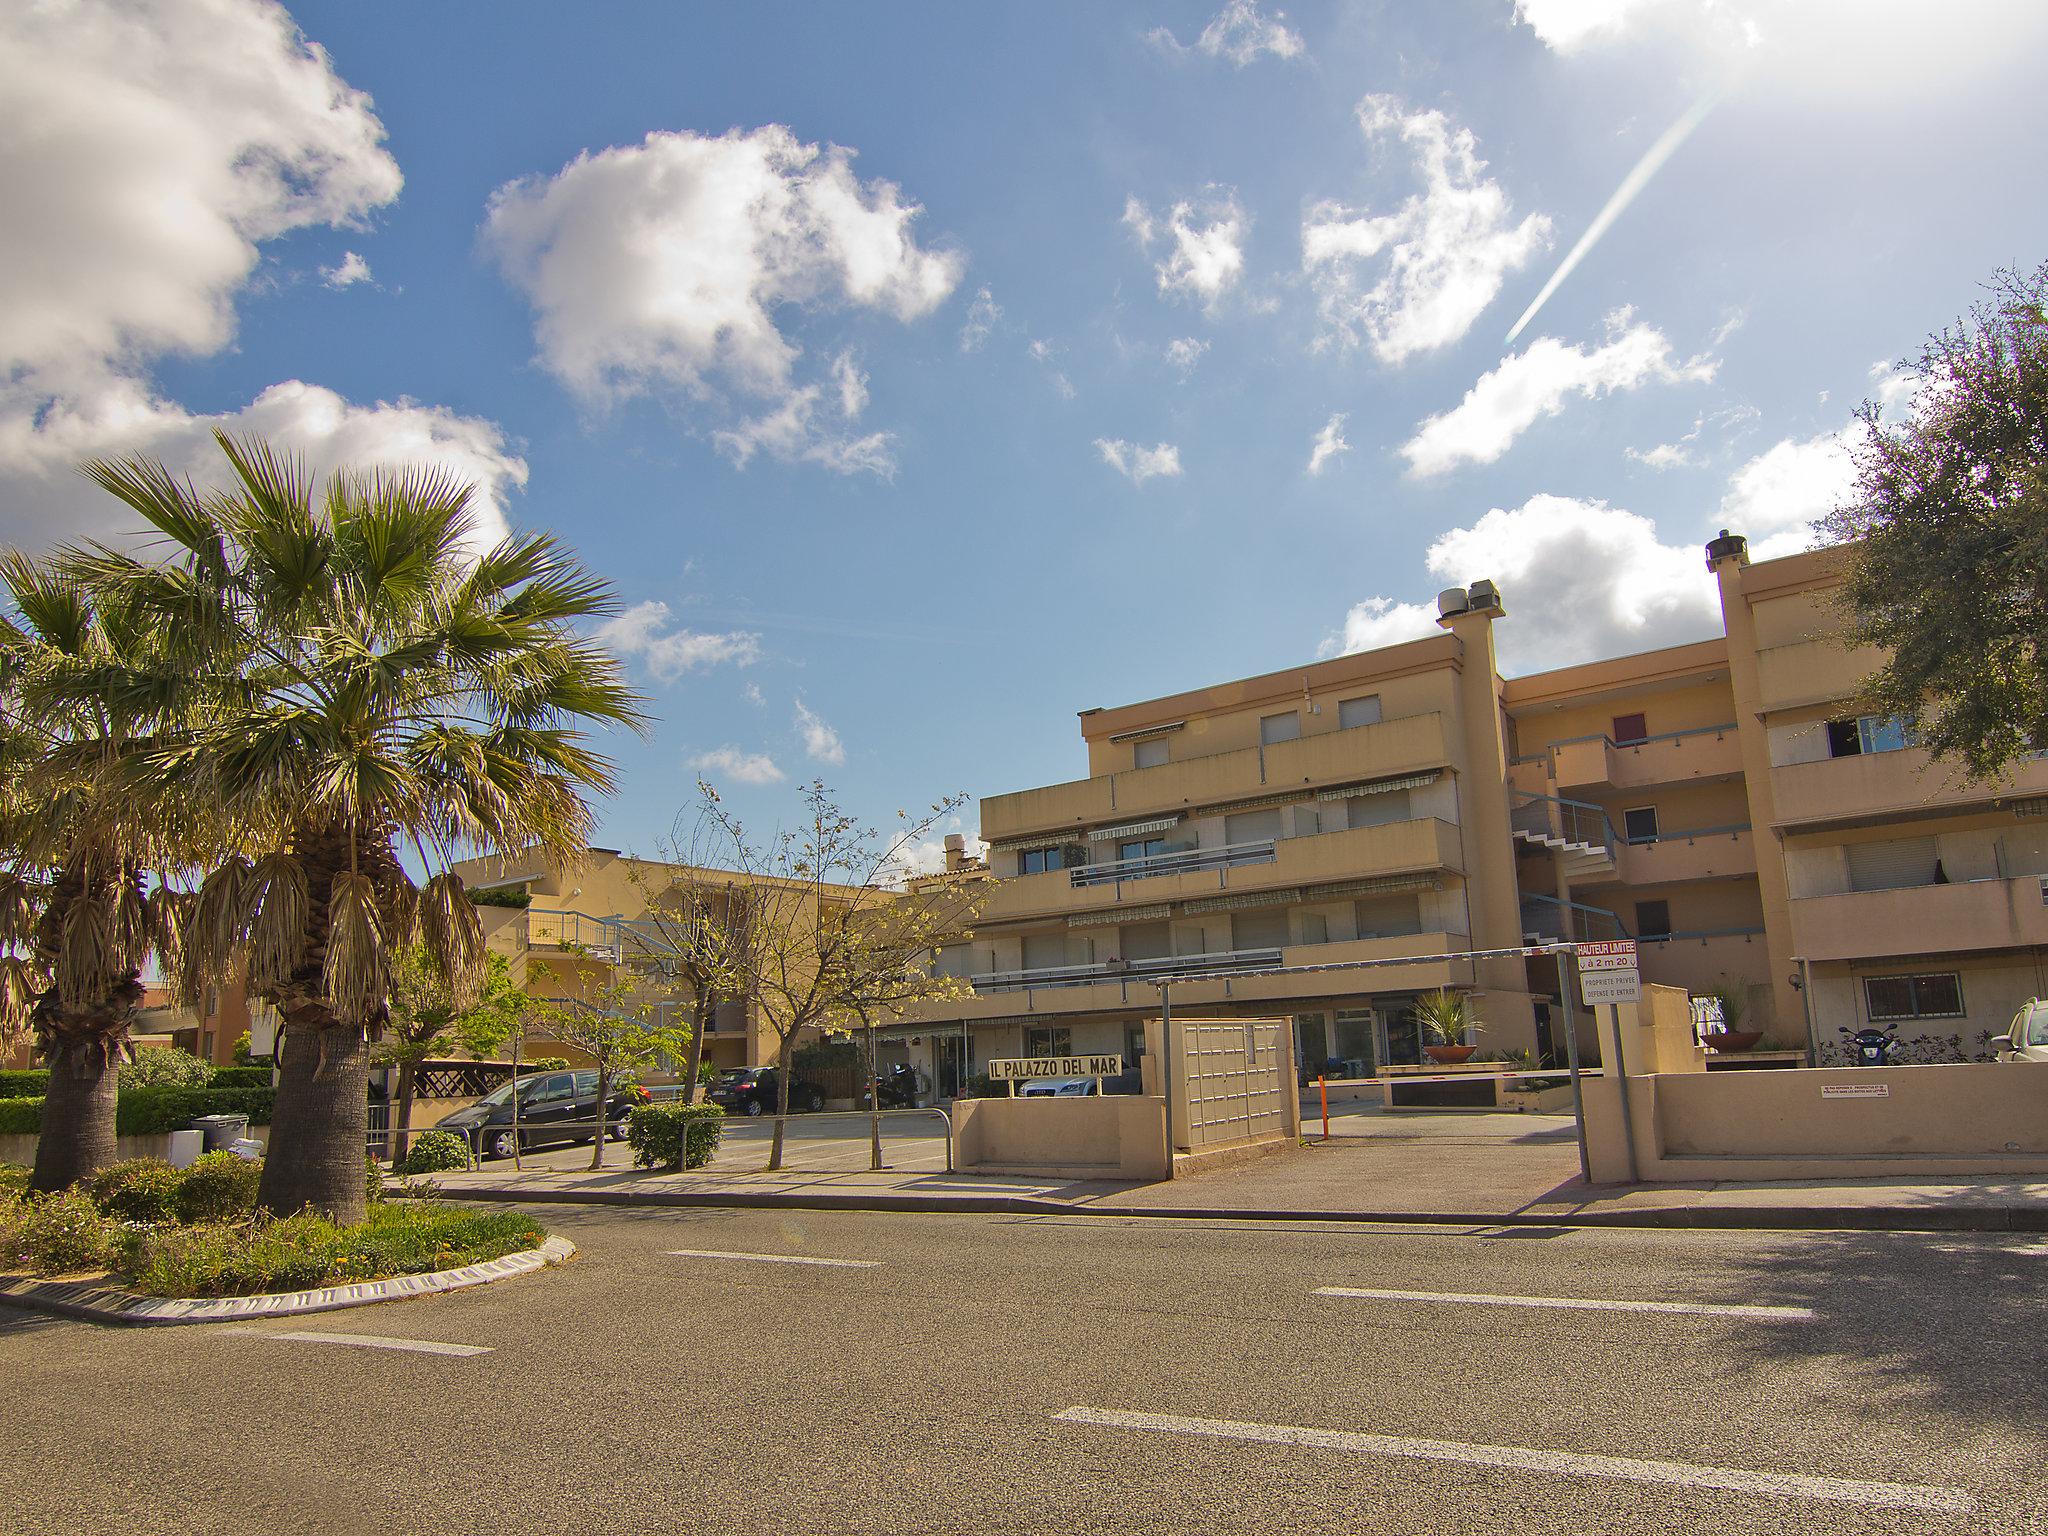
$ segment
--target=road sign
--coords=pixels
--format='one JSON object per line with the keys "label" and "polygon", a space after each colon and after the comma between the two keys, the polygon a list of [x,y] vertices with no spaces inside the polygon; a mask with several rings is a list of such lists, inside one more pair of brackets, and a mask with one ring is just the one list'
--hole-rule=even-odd
{"label": "road sign", "polygon": [[1582,997],[1589,1006],[1638,1002],[1640,994],[1637,948],[1635,940],[1583,942],[1578,948],[1577,959]]}
{"label": "road sign", "polygon": [[1054,1078],[1118,1077],[1123,1071],[1123,1057],[1118,1054],[1096,1054],[990,1060],[987,1072],[992,1081],[1018,1081]]}

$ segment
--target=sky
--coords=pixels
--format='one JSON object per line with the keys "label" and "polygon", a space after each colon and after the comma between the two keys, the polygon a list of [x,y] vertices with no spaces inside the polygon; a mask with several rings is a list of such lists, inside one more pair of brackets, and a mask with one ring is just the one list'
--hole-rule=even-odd
{"label": "sky", "polygon": [[1799,550],[1845,487],[1855,407],[1909,408],[1901,362],[1980,299],[1996,269],[2048,260],[2036,147],[2048,136],[2048,7],[2025,0],[1444,0],[1432,3],[661,4],[8,0],[0,26],[0,538],[30,550],[127,528],[74,466],[88,455],[145,452],[203,480],[218,474],[211,430],[262,433],[316,464],[444,463],[474,481],[486,529],[553,530],[619,591],[603,633],[651,704],[648,734],[607,736],[622,788],[598,810],[604,844],[652,854],[706,777],[752,823],[772,826],[814,776],[877,824],[951,794],[991,795],[1085,775],[1075,714],[1433,632],[1434,592],[1487,577],[1503,589],[1502,667],[1513,674],[1717,632],[1702,542],[1728,526],[1765,556]]}

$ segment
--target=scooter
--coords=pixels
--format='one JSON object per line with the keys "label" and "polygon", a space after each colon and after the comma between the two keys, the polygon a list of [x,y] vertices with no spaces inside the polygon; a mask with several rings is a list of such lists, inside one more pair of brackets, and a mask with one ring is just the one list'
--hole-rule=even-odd
{"label": "scooter", "polygon": [[1897,1044],[1894,1025],[1882,1028],[1874,1027],[1852,1030],[1845,1025],[1838,1030],[1846,1040],[1853,1056],[1855,1065],[1861,1067],[1879,1067],[1890,1065],[1890,1053]]}
{"label": "scooter", "polygon": [[899,1064],[885,1076],[877,1078],[864,1098],[864,1105],[875,1104],[881,1108],[916,1108],[918,1096],[918,1075],[915,1068],[907,1064]]}

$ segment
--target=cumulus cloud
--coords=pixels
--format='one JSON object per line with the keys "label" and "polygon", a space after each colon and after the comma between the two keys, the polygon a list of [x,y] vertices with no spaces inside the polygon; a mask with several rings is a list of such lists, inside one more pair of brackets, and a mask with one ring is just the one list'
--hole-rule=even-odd
{"label": "cumulus cloud", "polygon": [[1307,471],[1310,476],[1317,476],[1331,459],[1351,450],[1342,434],[1347,418],[1346,413],[1334,413],[1313,440]]}
{"label": "cumulus cloud", "polygon": [[1700,425],[1696,422],[1694,429],[1679,440],[1655,445],[1645,451],[1625,446],[1624,456],[1647,467],[1660,470],[1683,467],[1696,467],[1704,461],[1692,445],[1697,437]]}
{"label": "cumulus cloud", "polygon": [[661,600],[646,600],[627,609],[596,627],[595,638],[621,656],[639,656],[658,681],[673,682],[685,674],[724,664],[746,665],[760,659],[759,635],[747,632],[708,633],[672,626],[669,606]]}
{"label": "cumulus cloud", "polygon": [[756,414],[717,435],[719,445],[742,466],[759,450],[848,472],[888,473],[887,436],[832,439],[797,372],[804,349],[781,329],[786,315],[865,310],[908,323],[931,313],[955,290],[965,266],[959,252],[920,247],[912,229],[922,210],[889,181],[858,179],[851,149],[802,143],[786,126],[770,125],[713,137],[687,132],[651,132],[641,143],[580,155],[552,177],[530,177],[501,186],[491,198],[484,236],[504,272],[533,307],[540,362],[578,396],[598,405],[641,394],[671,394],[698,401],[753,400]]}
{"label": "cumulus cloud", "polygon": [[1179,477],[1182,472],[1177,446],[1163,443],[1148,448],[1123,440],[1096,439],[1094,445],[1103,462],[1138,485],[1157,477]]}
{"label": "cumulus cloud", "polygon": [[330,288],[343,289],[358,283],[373,281],[368,261],[357,252],[348,251],[337,265],[320,269],[322,279]]}
{"label": "cumulus cloud", "polygon": [[959,338],[961,352],[970,353],[980,351],[1003,318],[1003,309],[994,301],[990,287],[984,286],[978,290],[970,304]]}
{"label": "cumulus cloud", "polygon": [[1490,463],[1500,458],[1518,437],[1539,419],[1558,415],[1572,395],[1588,399],[1653,383],[1704,382],[1713,378],[1716,364],[1706,358],[1676,360],[1664,335],[1650,325],[1634,322],[1625,308],[1608,317],[1608,341],[1592,350],[1544,336],[1482,376],[1454,409],[1427,418],[1401,449],[1412,475],[1438,475],[1465,463]]}
{"label": "cumulus cloud", "polygon": [[[868,405],[868,376],[847,352],[841,352],[830,367],[833,395],[828,399],[824,385],[811,384],[790,390],[778,404],[761,414],[712,432],[713,443],[741,469],[760,451],[784,462],[811,462],[844,475],[867,473],[889,480],[895,475],[894,434],[886,432],[859,434],[846,429]],[[840,424],[826,424],[835,406]]]}
{"label": "cumulus cloud", "polygon": [[713,780],[723,779],[742,784],[760,786],[784,781],[786,774],[766,753],[748,753],[730,743],[692,756],[687,761],[687,766]]}
{"label": "cumulus cloud", "polygon": [[1622,41],[1654,22],[1676,28],[1694,40],[1744,50],[1757,46],[1764,36],[1758,15],[1785,20],[1783,7],[1718,0],[1515,0],[1516,19],[1525,25],[1550,49],[1566,56]]}
{"label": "cumulus cloud", "polygon": [[1275,11],[1270,17],[1263,13],[1256,0],[1230,0],[1207,25],[1192,46],[1181,45],[1171,30],[1163,27],[1148,33],[1148,39],[1163,52],[1175,56],[1198,52],[1212,58],[1223,58],[1241,69],[1266,54],[1283,60],[1301,57],[1305,50],[1301,36],[1286,25],[1284,12]]}
{"label": "cumulus cloud", "polygon": [[[1823,541],[1817,523],[1852,494],[1856,477],[1853,450],[1865,432],[1860,422],[1805,438],[1785,438],[1736,469],[1721,503],[1720,522],[1749,538],[1752,559],[1770,559],[1812,548]],[[1870,367],[1871,398],[1885,417],[1896,421],[1899,410],[1912,411],[1917,382],[1912,375],[1881,360]]]}
{"label": "cumulus cloud", "polygon": [[[1430,573],[1449,586],[1484,578],[1497,581],[1510,614],[1522,613],[1495,630],[1504,665],[1530,670],[1691,641],[1719,632],[1718,595],[1697,546],[1667,544],[1649,519],[1599,501],[1538,494],[1517,508],[1490,510],[1469,527],[1452,528],[1433,542],[1424,560]],[[1437,633],[1435,604],[1373,597],[1356,604],[1323,648],[1325,655],[1352,652]]]}
{"label": "cumulus cloud", "polygon": [[964,837],[964,854],[970,860],[986,860],[987,846],[976,827],[971,829],[957,816],[952,816],[927,838],[904,841],[891,850],[892,856],[886,860],[883,878],[885,884],[899,885],[911,877],[941,873],[945,867],[944,839],[947,834],[958,834]]}
{"label": "cumulus cloud", "polygon": [[[1376,214],[1327,199],[1310,207],[1302,227],[1303,269],[1315,290],[1325,330],[1318,344],[1348,346],[1364,342],[1390,364],[1458,341],[1498,295],[1506,277],[1548,244],[1550,219],[1535,213],[1513,223],[1508,198],[1499,183],[1484,176],[1474,136],[1436,109],[1410,110],[1396,97],[1372,94],[1360,102],[1356,114],[1363,133],[1374,144],[1393,139],[1407,146],[1423,189],[1391,212]],[[1368,286],[1368,266],[1383,255],[1384,263]]]}
{"label": "cumulus cloud", "polygon": [[1199,198],[1178,200],[1163,216],[1155,217],[1139,197],[1128,197],[1121,221],[1143,250],[1149,254],[1155,243],[1163,239],[1168,244],[1163,258],[1153,265],[1159,292],[1167,298],[1196,301],[1212,311],[1243,276],[1245,261],[1243,247],[1251,221],[1234,188],[1210,185]]}
{"label": "cumulus cloud", "polygon": [[836,766],[845,764],[846,758],[844,745],[837,731],[799,700],[795,700],[795,722],[807,756],[815,761]]}
{"label": "cumulus cloud", "polygon": [[1190,377],[1201,358],[1209,349],[1211,344],[1207,340],[1184,336],[1171,341],[1165,349],[1165,360],[1178,371],[1183,379]]}
{"label": "cumulus cloud", "polygon": [[1049,381],[1057,393],[1064,399],[1075,399],[1076,390],[1069,377],[1059,365],[1057,360],[1061,349],[1049,339],[1033,339],[1027,347],[1028,355],[1045,369]]}

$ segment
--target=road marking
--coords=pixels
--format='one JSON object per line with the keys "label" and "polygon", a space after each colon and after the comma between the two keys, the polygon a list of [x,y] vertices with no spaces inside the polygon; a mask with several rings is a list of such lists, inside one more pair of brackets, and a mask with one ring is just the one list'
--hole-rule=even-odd
{"label": "road marking", "polygon": [[1486,1467],[1604,1478],[1881,1507],[1967,1512],[1973,1505],[1967,1492],[1944,1487],[1770,1473],[1693,1464],[1559,1452],[1509,1446],[1379,1436],[1303,1427],[1187,1417],[1075,1406],[1053,1416],[1058,1421],[1126,1429],[1325,1449]]}
{"label": "road marking", "polygon": [[1733,1317],[1787,1321],[1815,1321],[1816,1313],[1810,1308],[1632,1300],[1539,1297],[1465,1293],[1450,1293],[1327,1286],[1315,1289],[1314,1295],[1381,1300],[1399,1300],[1528,1308],[1634,1312]]}
{"label": "road marking", "polygon": [[467,1357],[492,1352],[492,1347],[467,1345],[380,1336],[313,1331],[274,1331],[252,1327],[231,1326],[215,1329],[219,1333],[274,1339],[323,1343],[414,1352],[445,1356]]}
{"label": "road marking", "polygon": [[710,1250],[670,1250],[668,1255],[673,1256],[827,1267],[861,1268],[880,1267],[880,1261]]}

